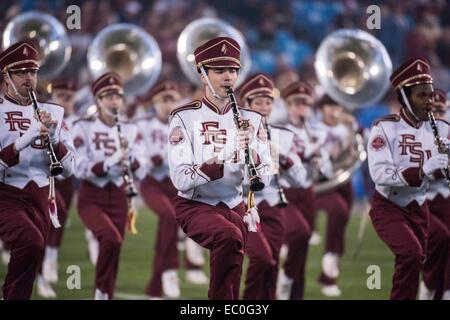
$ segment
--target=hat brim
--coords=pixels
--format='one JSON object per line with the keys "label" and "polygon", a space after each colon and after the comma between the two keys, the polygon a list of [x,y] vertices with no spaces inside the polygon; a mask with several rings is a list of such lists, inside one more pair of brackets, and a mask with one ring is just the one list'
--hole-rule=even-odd
{"label": "hat brim", "polygon": [[217,68],[215,69],[224,68],[232,68],[239,69],[241,68],[241,64],[237,61],[233,60],[226,59],[228,60],[221,59],[219,60],[207,61],[203,63],[201,63],[197,66],[199,67],[203,66],[207,68]]}
{"label": "hat brim", "polygon": [[11,72],[23,71],[28,70],[39,70],[39,66],[36,62],[32,61],[28,61],[30,62],[16,63],[9,66],[5,67],[5,70],[7,70]]}

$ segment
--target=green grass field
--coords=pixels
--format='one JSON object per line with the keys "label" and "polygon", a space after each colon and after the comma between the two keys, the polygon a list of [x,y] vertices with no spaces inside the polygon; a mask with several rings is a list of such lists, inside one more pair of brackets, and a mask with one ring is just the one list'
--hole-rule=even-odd
{"label": "green grass field", "polygon": [[[346,253],[341,262],[341,275],[338,282],[343,294],[339,299],[388,299],[391,285],[394,257],[378,237],[373,229],[370,221],[368,221],[362,249],[358,257],[354,259],[352,258],[356,244],[356,237],[361,215],[354,213],[348,226],[346,237]],[[127,298],[144,298],[144,290],[149,279],[154,251],[156,217],[146,209],[140,209],[138,223],[139,234],[135,235],[128,234],[122,251],[116,289],[116,299]],[[72,210],[70,214],[70,221],[67,228],[60,253],[59,283],[54,287],[58,295],[58,299],[92,299],[93,295],[94,275],[94,268],[88,258],[87,246],[84,236],[84,228],[76,212]],[[323,232],[326,220],[324,215],[320,214],[318,221],[318,230],[322,237],[321,245],[310,247],[307,265],[305,299],[326,299],[320,292],[320,287],[315,280],[320,272],[320,264],[323,247]],[[207,299],[207,286],[200,286],[188,284],[184,279],[184,271],[182,267],[180,271],[181,290],[183,299]],[[78,265],[81,270],[81,289],[69,290],[66,285],[66,281],[69,276],[66,272],[68,265]],[[369,265],[378,265],[381,270],[381,289],[368,290],[366,283],[370,275],[366,271]],[[0,264],[0,278],[3,282],[6,271],[6,267]],[[35,293],[32,299],[40,299]]]}

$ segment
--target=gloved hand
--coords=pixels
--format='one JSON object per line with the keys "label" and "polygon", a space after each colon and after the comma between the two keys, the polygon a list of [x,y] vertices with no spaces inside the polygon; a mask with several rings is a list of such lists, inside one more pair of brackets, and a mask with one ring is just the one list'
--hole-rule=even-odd
{"label": "gloved hand", "polygon": [[116,151],[114,154],[104,160],[104,171],[109,171],[110,168],[115,165],[121,163],[124,159],[123,157],[123,153],[119,151]]}
{"label": "gloved hand", "polygon": [[57,121],[53,120],[51,114],[48,112],[44,110],[39,110],[39,118],[41,122],[44,126],[48,128],[49,135],[49,139],[50,143],[54,144],[58,143],[59,139],[59,135],[56,132],[57,125]]}
{"label": "gloved hand", "polygon": [[445,168],[447,166],[448,166],[449,159],[447,154],[438,154],[434,156],[425,161],[422,167],[422,169],[425,175],[431,178],[433,177],[433,175],[434,171]]}
{"label": "gloved hand", "polygon": [[250,212],[246,212],[248,213],[243,217],[243,220],[246,225],[249,232],[257,232],[260,222],[260,218],[258,213],[256,207],[254,207],[250,209]]}
{"label": "gloved hand", "polygon": [[37,122],[33,122],[25,133],[19,138],[15,141],[15,149],[19,152],[21,151],[30,145],[33,141],[33,140],[41,135],[41,124]]}
{"label": "gloved hand", "polygon": [[59,136],[56,132],[57,122],[50,124],[48,128],[49,130],[49,141],[54,145],[58,143],[59,141]]}
{"label": "gloved hand", "polygon": [[439,143],[444,149],[448,150],[450,147],[450,141],[449,139],[444,137],[440,137],[439,140],[440,142]]}
{"label": "gloved hand", "polygon": [[217,157],[219,161],[225,162],[229,162],[235,156],[236,152],[240,152],[240,150],[244,150],[245,147],[251,143],[251,130],[237,130],[234,139],[228,139],[223,149],[218,153]]}

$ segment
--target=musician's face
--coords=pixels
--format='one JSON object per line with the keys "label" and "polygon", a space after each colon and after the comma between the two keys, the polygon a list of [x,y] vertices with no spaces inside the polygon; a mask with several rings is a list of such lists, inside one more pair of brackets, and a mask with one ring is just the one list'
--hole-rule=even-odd
{"label": "musician's face", "polygon": [[153,104],[157,115],[159,119],[165,122],[167,120],[170,113],[177,105],[178,97],[175,97],[177,96],[170,94],[166,94],[168,95],[163,95],[163,96],[153,100]]}
{"label": "musician's face", "polygon": [[[234,88],[237,78],[238,74],[238,69],[234,68],[210,68],[208,72],[208,77],[211,84],[213,88],[218,95],[223,98],[227,98],[226,87],[230,87]],[[203,75],[201,75],[201,79],[203,83],[206,87],[208,92],[212,95],[208,86],[207,87],[207,82]]]}
{"label": "musician's face", "polygon": [[420,84],[415,86],[411,87],[411,92],[409,97],[409,101],[412,109],[414,113],[420,120],[424,121],[428,121],[428,111],[432,110],[434,102],[434,90],[432,84]]}
{"label": "musician's face", "polygon": [[115,110],[117,110],[119,114],[122,110],[124,106],[124,99],[122,95],[115,93],[109,93],[99,98],[99,100],[102,106],[106,108],[108,111],[112,112]]}
{"label": "musician's face", "polygon": [[[27,70],[14,71],[9,72],[10,78],[6,81],[10,85],[9,81],[12,81],[20,95],[24,97],[28,97],[27,87],[31,87],[34,91],[36,89],[37,81],[37,70],[29,69]],[[7,90],[11,93],[15,92],[11,87]]]}
{"label": "musician's face", "polygon": [[306,119],[310,117],[311,115],[311,108],[309,104],[307,104],[305,99],[297,97],[291,97],[286,100],[286,101],[288,112],[290,117],[293,119],[305,118]]}
{"label": "musician's face", "polygon": [[57,104],[63,107],[66,115],[69,115],[73,113],[73,109],[75,100],[74,101],[75,96],[75,92],[71,90],[58,89],[54,89],[52,93],[52,100]]}
{"label": "musician's face", "polygon": [[322,108],[323,118],[324,121],[331,125],[336,125],[339,121],[339,119],[344,109],[340,106],[335,104],[324,104]]}
{"label": "musician's face", "polygon": [[252,109],[259,112],[260,113],[264,116],[269,116],[271,113],[273,105],[273,99],[269,97],[262,96],[260,97],[255,97],[255,98],[251,100],[250,107]]}

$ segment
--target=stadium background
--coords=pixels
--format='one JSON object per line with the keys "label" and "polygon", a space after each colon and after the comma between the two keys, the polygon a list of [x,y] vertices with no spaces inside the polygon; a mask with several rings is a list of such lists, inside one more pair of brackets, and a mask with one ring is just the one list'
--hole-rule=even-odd
{"label": "stadium background", "polygon": [[[176,42],[179,34],[188,23],[200,17],[215,16],[230,22],[244,34],[250,49],[252,58],[252,70],[268,73],[276,79],[288,70],[294,70],[305,80],[315,81],[313,67],[315,50],[326,35],[336,29],[357,27],[374,34],[387,48],[395,68],[408,57],[420,55],[431,61],[436,85],[448,92],[450,88],[450,0],[428,1],[419,0],[409,1],[312,1],[284,0],[274,1],[252,0],[240,1],[234,0],[224,1],[166,0],[146,1],[128,0],[74,1],[25,0],[15,1],[6,0],[0,2],[0,35],[10,19],[21,13],[34,9],[50,13],[65,23],[67,6],[75,4],[81,7],[81,30],[68,30],[74,54],[62,75],[76,77],[80,84],[88,84],[90,80],[86,65],[86,51],[93,38],[105,26],[118,22],[127,22],[139,25],[155,37],[163,54],[163,65],[161,77],[174,79],[181,82],[186,93],[194,89],[180,71],[176,57]],[[342,261],[342,274],[338,282],[343,292],[341,299],[386,299],[390,288],[393,264],[393,256],[375,234],[369,220],[362,250],[357,258],[352,258],[356,244],[355,240],[361,216],[361,204],[356,203],[347,232],[347,249]],[[138,222],[139,234],[135,236],[128,235],[122,253],[117,284],[116,298],[144,298],[144,289],[150,274],[151,262],[153,258],[156,218],[145,208],[141,208]],[[93,294],[94,268],[89,262],[83,228],[76,211],[72,209],[60,254],[60,281],[56,287],[58,298],[65,299],[91,298]],[[316,280],[318,276],[322,249],[321,245],[311,247],[307,268],[306,299],[322,299]],[[395,110],[396,104],[388,93],[384,99],[375,105],[359,110],[355,114],[363,127],[369,127],[373,119]],[[67,290],[65,282],[68,276],[65,272],[68,265],[77,265],[81,267],[82,290]],[[376,4],[381,7],[381,28],[377,30],[366,30],[366,7]],[[208,287],[189,285],[185,282],[181,270],[182,298],[206,299]],[[364,170],[359,170],[353,178],[355,194],[360,203],[372,188],[365,178]],[[369,265],[378,265],[381,269],[381,290],[369,290],[365,284],[369,274],[365,271]],[[325,218],[321,213],[319,221],[319,232],[323,236]],[[6,268],[0,265],[0,280],[5,276]]]}

